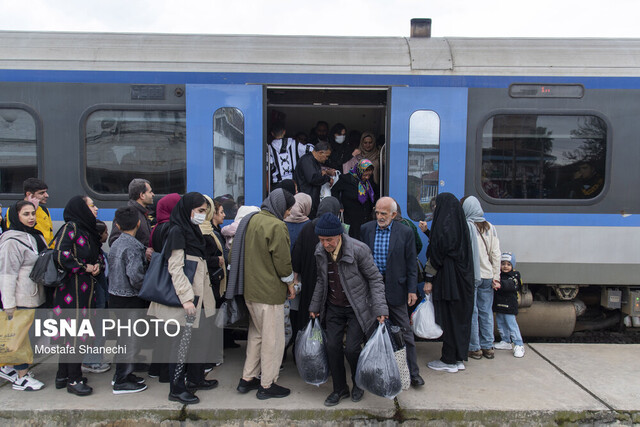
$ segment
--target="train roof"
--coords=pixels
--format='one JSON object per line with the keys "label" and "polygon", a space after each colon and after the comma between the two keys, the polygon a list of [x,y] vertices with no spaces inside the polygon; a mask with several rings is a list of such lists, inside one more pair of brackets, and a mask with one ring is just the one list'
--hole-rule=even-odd
{"label": "train roof", "polygon": [[432,75],[636,76],[640,76],[640,39],[622,39],[484,38],[345,37],[303,36],[150,34],[0,31],[0,69],[39,70],[159,71],[174,72],[227,72]]}

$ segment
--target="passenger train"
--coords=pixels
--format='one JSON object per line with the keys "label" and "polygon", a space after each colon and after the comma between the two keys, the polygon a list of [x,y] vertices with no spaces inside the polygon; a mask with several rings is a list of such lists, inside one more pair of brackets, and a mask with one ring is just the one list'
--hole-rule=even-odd
{"label": "passenger train", "polygon": [[[62,207],[72,195],[86,193],[98,203],[100,219],[112,221],[114,209],[127,201],[127,183],[135,176],[149,179],[157,196],[173,192],[197,191],[216,196],[225,195],[236,204],[259,205],[267,193],[267,130],[274,121],[285,121],[289,137],[300,131],[308,133],[318,120],[344,123],[349,130],[372,131],[384,143],[381,193],[396,198],[404,215],[417,222],[429,216],[431,199],[441,192],[477,196],[490,222],[497,226],[502,250],[517,254],[517,266],[530,290],[522,294],[520,321],[527,335],[567,335],[578,329],[620,323],[623,316],[640,314],[640,39],[537,39],[394,37],[323,37],[61,33],[0,31],[0,201],[5,207],[21,197],[22,180],[33,175],[44,179],[50,187],[49,207],[55,221],[62,221]],[[599,308],[589,323],[581,320],[585,305]]]}

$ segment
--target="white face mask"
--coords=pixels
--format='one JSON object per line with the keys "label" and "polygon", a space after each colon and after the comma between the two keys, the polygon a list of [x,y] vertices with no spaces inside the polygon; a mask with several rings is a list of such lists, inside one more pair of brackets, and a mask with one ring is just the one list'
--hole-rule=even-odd
{"label": "white face mask", "polygon": [[345,135],[340,135],[335,137],[335,142],[339,144],[341,144],[345,141],[346,137]]}
{"label": "white face mask", "polygon": [[203,223],[205,221],[206,215],[205,213],[194,213],[193,217],[191,218],[191,222],[195,225],[199,225]]}

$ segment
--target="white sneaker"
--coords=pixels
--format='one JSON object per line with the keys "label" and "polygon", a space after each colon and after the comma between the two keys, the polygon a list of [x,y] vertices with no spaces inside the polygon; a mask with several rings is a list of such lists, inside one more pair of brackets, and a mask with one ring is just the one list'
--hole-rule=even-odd
{"label": "white sneaker", "polygon": [[111,369],[111,365],[108,363],[93,363],[89,364],[82,364],[81,367],[81,371],[87,373],[103,373],[108,371]]}
{"label": "white sneaker", "polygon": [[457,364],[447,364],[443,362],[440,360],[435,360],[427,363],[427,366],[431,369],[439,371],[444,371],[452,373],[456,373],[459,369],[458,370]]}
{"label": "white sneaker", "polygon": [[459,372],[460,371],[465,370],[466,368],[463,362],[461,361],[457,361],[456,364],[456,366]]}
{"label": "white sneaker", "polygon": [[515,347],[514,345],[513,353],[514,357],[518,358],[522,358],[524,356],[525,352],[524,346],[522,345],[516,345]]}
{"label": "white sneaker", "polygon": [[42,382],[34,378],[32,373],[29,372],[21,378],[16,379],[12,386],[13,390],[30,391],[36,391],[41,389],[45,386]]}
{"label": "white sneaker", "polygon": [[495,349],[504,350],[512,350],[512,344],[504,341],[502,341],[498,343],[494,343],[494,347]]}
{"label": "white sneaker", "polygon": [[6,365],[8,366],[4,366],[0,367],[0,378],[2,378],[12,383],[18,378],[18,374],[16,370],[12,366]]}

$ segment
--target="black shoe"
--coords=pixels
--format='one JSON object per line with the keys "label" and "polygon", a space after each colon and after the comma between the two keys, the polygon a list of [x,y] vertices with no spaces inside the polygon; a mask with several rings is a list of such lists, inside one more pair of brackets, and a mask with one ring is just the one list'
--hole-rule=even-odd
{"label": "black shoe", "polygon": [[113,394],[123,394],[134,393],[143,391],[147,389],[147,385],[139,383],[131,382],[125,382],[123,383],[115,383],[113,386]]}
{"label": "black shoe", "polygon": [[[141,377],[137,376],[132,373],[131,373],[126,377],[124,382],[129,382],[139,384],[143,384],[145,383],[145,379]],[[114,374],[111,384],[112,386],[116,384],[116,375]]]}
{"label": "black shoe", "polygon": [[[61,389],[66,387],[68,382],[68,377],[62,378],[57,378],[56,376],[55,383],[55,388],[57,389]],[[81,381],[86,384],[87,384],[88,380],[86,377],[81,377]]]}
{"label": "black shoe", "polygon": [[215,366],[216,368],[216,364],[212,363],[206,363],[208,364],[204,364],[204,373],[207,374],[212,371]]}
{"label": "black shoe", "polygon": [[192,393],[188,391],[185,391],[181,393],[169,393],[168,399],[171,401],[176,401],[186,405],[191,404],[196,404],[200,402],[200,399]]}
{"label": "black shoe", "polygon": [[218,381],[214,379],[212,380],[206,380],[206,379],[201,382],[197,384],[189,381],[186,382],[186,387],[190,392],[194,392],[197,390],[209,390],[217,387],[218,385]]}
{"label": "black shoe", "polygon": [[364,390],[363,390],[356,385],[354,385],[352,391],[351,396],[351,400],[354,402],[358,402],[362,399],[364,394]]}
{"label": "black shoe", "polygon": [[243,394],[250,392],[248,391],[257,390],[260,386],[260,380],[257,378],[253,378],[252,380],[248,381],[245,380],[241,378],[241,379],[237,387],[237,391]]}
{"label": "black shoe", "polygon": [[347,389],[346,389],[341,392],[333,392],[328,396],[324,402],[324,406],[330,407],[333,406],[337,405],[342,399],[347,398],[350,396],[349,390]]}
{"label": "black shoe", "polygon": [[287,397],[290,393],[290,389],[280,386],[273,382],[269,388],[264,388],[260,386],[256,395],[257,399],[263,400],[271,398],[282,398]]}
{"label": "black shoe", "polygon": [[232,341],[224,342],[223,347],[224,349],[239,348],[240,346],[241,345],[235,342],[236,341],[230,340]]}
{"label": "black shoe", "polygon": [[416,387],[423,386],[425,383],[424,379],[419,375],[417,375],[411,377],[411,386]]}
{"label": "black shoe", "polygon": [[93,390],[90,386],[86,385],[84,382],[80,381],[81,382],[68,383],[66,387],[67,387],[67,389],[68,393],[75,394],[79,396],[86,396],[91,394]]}

